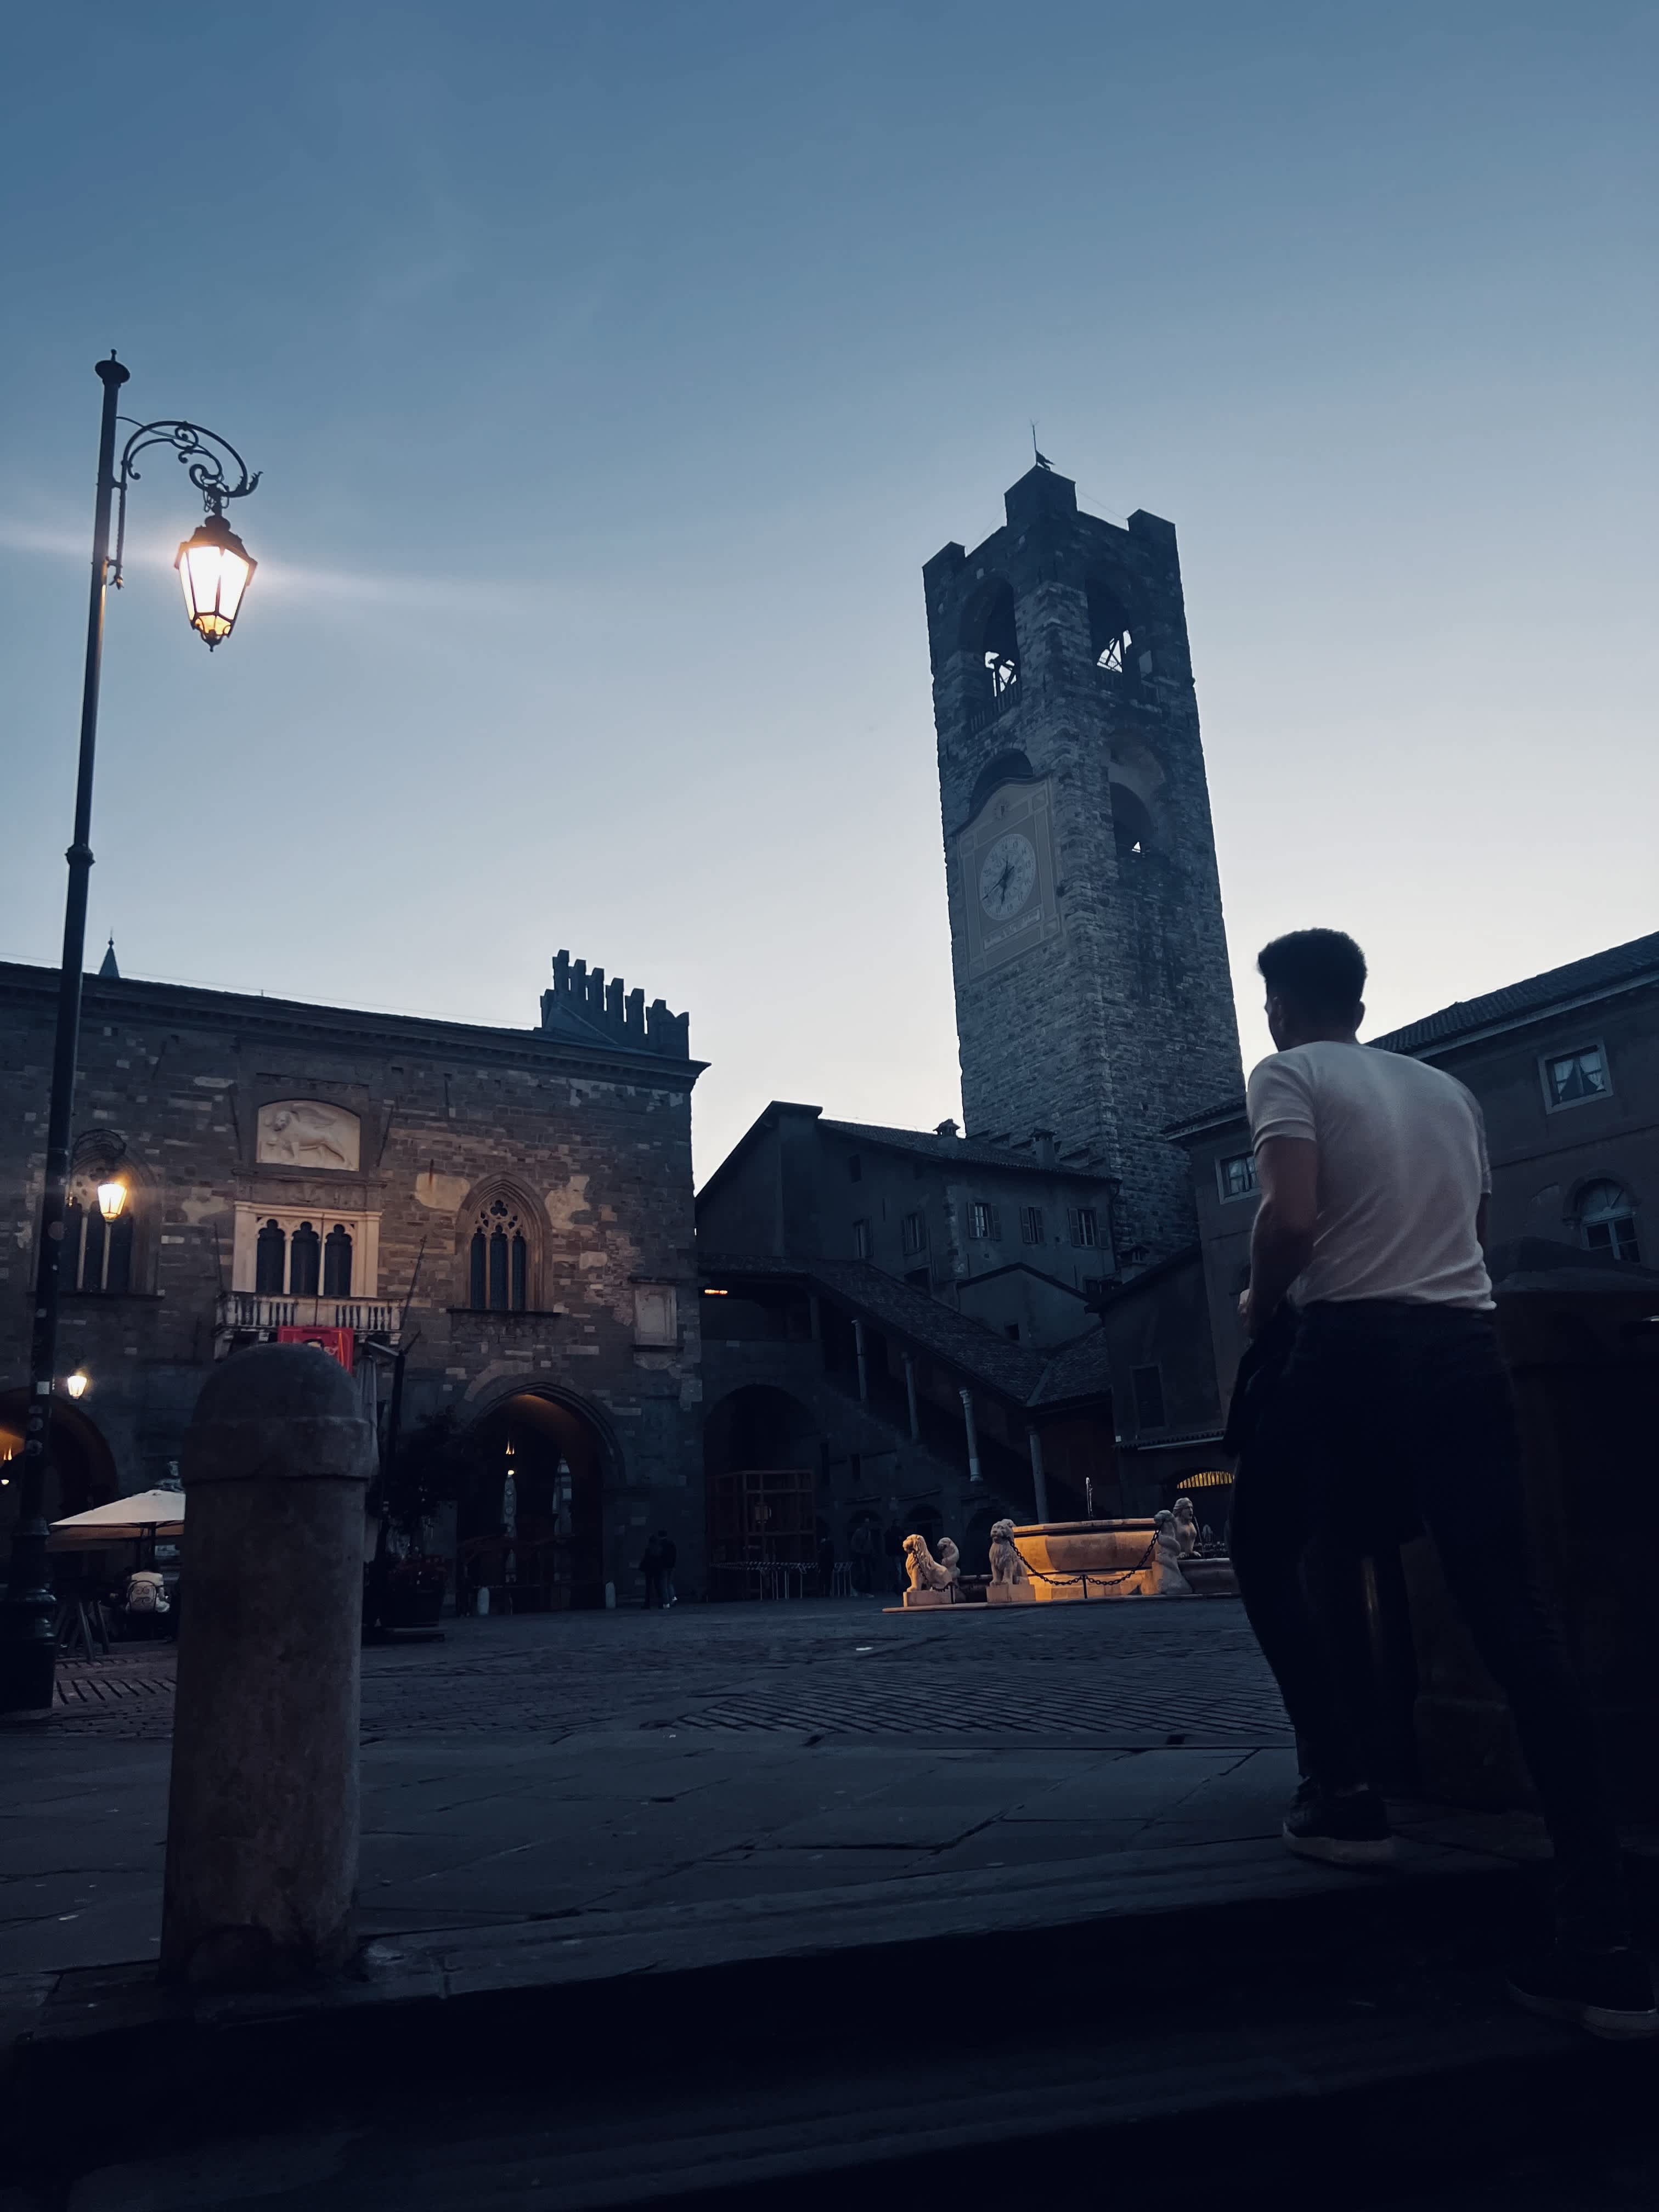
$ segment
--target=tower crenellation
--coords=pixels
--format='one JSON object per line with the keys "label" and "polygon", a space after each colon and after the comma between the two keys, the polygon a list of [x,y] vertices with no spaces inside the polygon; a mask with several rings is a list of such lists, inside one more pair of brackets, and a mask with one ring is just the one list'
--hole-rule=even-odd
{"label": "tower crenellation", "polygon": [[1006,525],[970,552],[951,543],[924,566],[965,1119],[969,1134],[1041,1128],[1064,1150],[1089,1152],[1121,1179],[1120,1207],[1129,1238],[1160,1258],[1191,1242],[1195,1232],[1184,1156],[1162,1137],[1164,1126],[1239,1088],[1240,1058],[1174,527],[1143,511],[1121,526],[1079,510],[1073,483],[1040,464],[1007,492]]}

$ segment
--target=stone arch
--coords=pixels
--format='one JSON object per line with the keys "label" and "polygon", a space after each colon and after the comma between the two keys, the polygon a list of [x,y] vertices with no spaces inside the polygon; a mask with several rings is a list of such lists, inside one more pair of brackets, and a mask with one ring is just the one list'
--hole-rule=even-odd
{"label": "stone arch", "polygon": [[1136,618],[1132,608],[1132,594],[1124,578],[1097,568],[1085,577],[1091,659],[1097,669],[1132,684],[1139,677],[1139,655],[1145,644],[1136,635]]}
{"label": "stone arch", "polygon": [[[145,1163],[131,1155],[124,1133],[105,1125],[82,1130],[74,1139],[67,1194],[66,1244],[60,1278],[61,1291],[69,1295],[77,1291],[143,1293],[154,1291],[163,1196],[160,1180]],[[106,1229],[97,1209],[96,1186],[106,1179],[118,1180],[127,1186],[128,1198],[118,1223]]]}
{"label": "stone arch", "polygon": [[[52,1406],[51,1464],[47,1476],[45,1516],[48,1522],[106,1503],[124,1493],[112,1452],[92,1417],[81,1407],[59,1397]],[[9,1531],[15,1521],[28,1398],[27,1387],[0,1393],[0,1531]]]}
{"label": "stone arch", "polygon": [[1018,690],[1021,671],[1015,599],[1012,585],[1003,577],[991,577],[969,597],[963,608],[959,632],[959,648],[969,656],[969,696],[977,702],[998,701]]}
{"label": "stone arch", "polygon": [[[496,1381],[470,1409],[459,1439],[467,1469],[457,1499],[456,1528],[459,1600],[464,1610],[476,1610],[479,1589],[489,1588],[495,1606],[509,1601],[515,1610],[594,1609],[605,1606],[612,1540],[620,1532],[611,1525],[623,1479],[623,1458],[615,1430],[600,1408],[574,1391],[538,1379],[507,1377]],[[508,1528],[505,1510],[508,1472],[514,1478],[514,1526]]]}
{"label": "stone arch", "polygon": [[[455,1217],[454,1305],[494,1311],[544,1311],[548,1223],[544,1201],[517,1177],[505,1172],[482,1177],[469,1192]],[[514,1251],[515,1239],[522,1243],[522,1259]]]}
{"label": "stone arch", "polygon": [[1026,752],[1016,747],[1000,750],[978,775],[967,808],[967,820],[973,821],[999,788],[1008,783],[1030,783],[1040,780]]}

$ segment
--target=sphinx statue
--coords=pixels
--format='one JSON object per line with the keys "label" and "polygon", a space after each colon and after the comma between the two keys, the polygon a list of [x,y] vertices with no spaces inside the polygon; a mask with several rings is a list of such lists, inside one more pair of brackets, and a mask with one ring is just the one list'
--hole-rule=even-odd
{"label": "sphinx statue", "polygon": [[1155,1561],[1158,1571],[1158,1595],[1184,1596],[1196,1595],[1181,1571],[1184,1548],[1179,1522],[1175,1513],[1166,1509],[1154,1515],[1155,1542]]}

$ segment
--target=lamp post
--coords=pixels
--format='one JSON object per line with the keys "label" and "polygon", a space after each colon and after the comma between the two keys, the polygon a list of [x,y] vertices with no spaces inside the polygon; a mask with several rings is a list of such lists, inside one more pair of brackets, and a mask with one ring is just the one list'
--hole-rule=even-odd
{"label": "lamp post", "polygon": [[[60,1277],[64,1251],[89,872],[91,803],[106,592],[121,585],[127,487],[138,479],[137,457],[152,447],[170,446],[203,498],[207,519],[177,554],[188,619],[212,650],[229,635],[255,564],[222,518],[227,501],[251,494],[258,483],[229,442],[194,423],[168,421],[135,424],[117,462],[118,395],[130,372],[112,356],[95,366],[103,386],[74,830],[66,856],[69,872],[38,1246],[28,1405],[7,1585],[0,1613],[0,1711],[41,1713],[52,1708],[55,1668],[54,1605],[46,1559],[46,1487],[51,1457]],[[112,1182],[109,1200],[100,1188],[99,1203],[107,1220],[121,1211],[125,1188]],[[109,550],[112,507],[118,523],[115,556]]]}

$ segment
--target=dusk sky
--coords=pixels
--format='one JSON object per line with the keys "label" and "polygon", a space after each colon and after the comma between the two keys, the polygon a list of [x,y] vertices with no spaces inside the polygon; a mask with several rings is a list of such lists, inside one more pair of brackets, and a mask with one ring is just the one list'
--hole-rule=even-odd
{"label": "dusk sky", "polygon": [[527,1027],[558,947],[690,1011],[700,1176],[772,1097],[921,1127],[960,1112],[921,566],[945,540],[983,538],[1038,439],[1097,514],[1148,508],[1176,525],[1247,1063],[1266,1048],[1252,960],[1267,935],[1313,922],[1351,928],[1372,959],[1374,1029],[1656,928],[1654,125],[1659,15],[1647,4],[1086,4],[616,0],[613,5],[257,5],[207,15],[68,1],[7,18],[0,504],[5,843],[0,957],[56,962],[70,817],[98,403],[94,359],[118,349],[131,416],[191,416],[233,438],[265,481],[232,517],[261,564],[234,638],[211,658],[186,628],[170,559],[200,514],[181,469],[157,455],[133,495],[128,587],[111,603],[94,836],[88,964],[112,931],[126,975]]}

